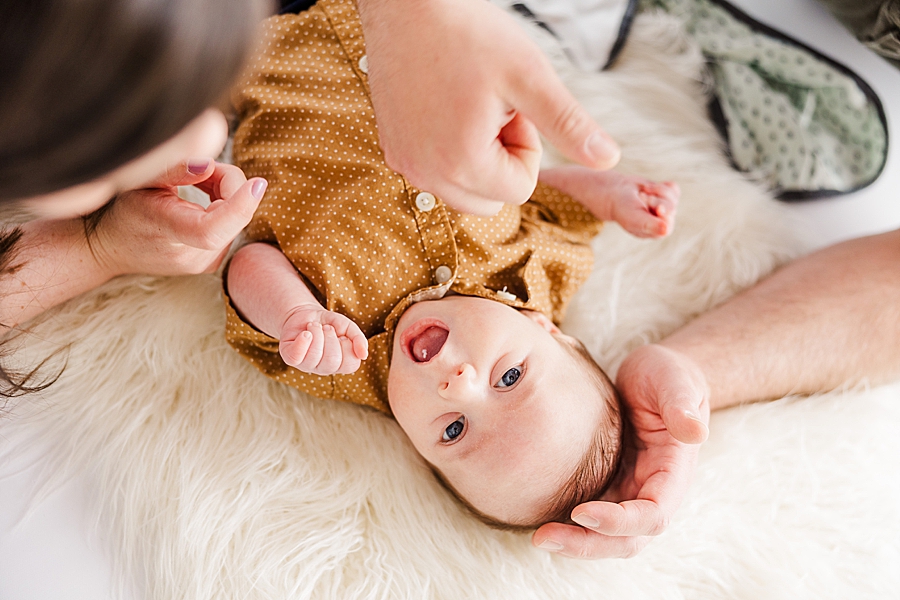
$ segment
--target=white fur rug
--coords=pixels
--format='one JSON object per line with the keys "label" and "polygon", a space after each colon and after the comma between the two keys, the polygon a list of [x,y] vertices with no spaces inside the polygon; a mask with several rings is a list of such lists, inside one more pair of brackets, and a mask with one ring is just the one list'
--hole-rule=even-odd
{"label": "white fur rug", "polygon": [[[0,452],[15,453],[33,439],[52,440],[54,451],[44,459],[48,486],[78,471],[93,481],[98,523],[112,542],[118,572],[155,600],[346,598],[562,598],[693,599],[898,598],[900,590],[900,386],[748,406],[714,415],[693,488],[668,530],[635,559],[585,562],[563,558],[532,548],[527,536],[491,530],[470,517],[438,484],[393,421],[355,406],[311,399],[266,379],[225,345],[219,279],[203,276],[177,279],[124,278],[70,303],[35,327],[17,358],[27,363],[68,344],[68,364],[61,379],[42,395],[17,402],[0,430]],[[663,241],[638,241],[611,225],[596,241],[597,271],[572,306],[565,328],[581,337],[612,371],[630,348],[654,340],[763,275],[801,248],[778,205],[727,166],[697,83],[702,59],[665,18],[643,16],[636,22],[630,42],[615,71],[597,76],[563,72],[573,89],[623,147],[622,170],[680,182],[683,198],[674,235]]]}

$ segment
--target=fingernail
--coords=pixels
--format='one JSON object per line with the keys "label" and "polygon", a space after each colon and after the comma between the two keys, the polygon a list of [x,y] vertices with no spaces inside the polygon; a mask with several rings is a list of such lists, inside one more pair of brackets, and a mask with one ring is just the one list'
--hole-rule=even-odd
{"label": "fingernail", "polygon": [[613,166],[619,161],[620,155],[620,150],[617,144],[611,138],[600,132],[595,132],[587,139],[586,146],[588,154],[598,166]]}
{"label": "fingernail", "polygon": [[312,336],[311,332],[307,331],[304,331],[299,335],[305,339],[310,339],[313,337]]}
{"label": "fingernail", "polygon": [[600,524],[598,520],[586,514],[582,513],[580,514],[572,516],[572,520],[579,525],[586,528],[591,529],[597,529]]}
{"label": "fingernail", "polygon": [[701,418],[697,413],[692,410],[689,409],[684,411],[685,416],[691,419],[701,423],[705,425],[705,424]]}
{"label": "fingernail", "polygon": [[708,438],[709,434],[709,430],[708,426],[700,417],[697,413],[691,410],[685,410],[685,414],[689,419],[693,420],[701,425],[702,429],[702,438],[700,442],[704,441]]}
{"label": "fingernail", "polygon": [[557,552],[563,549],[565,547],[559,543],[549,539],[546,539],[536,547],[549,551],[553,552]]}
{"label": "fingernail", "polygon": [[211,163],[211,159],[192,159],[188,161],[187,169],[191,174],[198,175],[205,173],[209,167]]}
{"label": "fingernail", "polygon": [[267,188],[268,184],[267,180],[260,178],[256,178],[253,183],[251,189],[251,193],[254,198],[258,200],[262,199],[263,196]]}

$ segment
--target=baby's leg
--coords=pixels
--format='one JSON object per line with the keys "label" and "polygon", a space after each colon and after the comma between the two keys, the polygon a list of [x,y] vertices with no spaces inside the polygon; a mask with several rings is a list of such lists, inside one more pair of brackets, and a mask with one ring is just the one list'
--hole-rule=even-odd
{"label": "baby's leg", "polygon": [[639,177],[612,171],[600,171],[577,166],[566,166],[541,171],[540,177],[541,181],[562,191],[580,203],[599,219],[616,221],[629,232],[639,237],[662,237],[669,233],[673,225],[680,192],[678,185],[673,182],[656,182]]}
{"label": "baby's leg", "polygon": [[355,372],[367,354],[367,340],[357,325],[344,316],[325,309],[317,300],[293,265],[278,248],[265,243],[254,243],[240,249],[233,258],[229,266],[226,285],[233,305],[242,317],[258,329],[280,341],[279,351],[285,363],[308,373],[323,375]]}

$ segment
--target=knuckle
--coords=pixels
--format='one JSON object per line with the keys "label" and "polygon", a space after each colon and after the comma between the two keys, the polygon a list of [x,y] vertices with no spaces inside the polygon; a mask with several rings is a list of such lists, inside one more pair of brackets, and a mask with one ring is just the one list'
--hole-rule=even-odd
{"label": "knuckle", "polygon": [[227,242],[225,242],[219,232],[207,229],[197,233],[195,238],[195,242],[193,245],[197,248],[202,250],[213,251],[219,250],[225,246]]}
{"label": "knuckle", "polygon": [[669,516],[664,514],[660,513],[654,520],[649,532],[648,535],[656,536],[661,534],[668,528],[670,521]]}
{"label": "knuckle", "polygon": [[608,517],[608,527],[612,535],[621,535],[622,532],[626,531],[628,522],[627,515],[624,511],[619,511],[614,514],[614,516]]}
{"label": "knuckle", "polygon": [[564,136],[570,136],[577,133],[586,123],[583,111],[577,102],[570,102],[565,106],[561,112],[557,114],[554,124],[554,129]]}
{"label": "knuckle", "polygon": [[629,540],[626,544],[621,554],[620,553],[621,558],[632,558],[636,556],[641,551],[642,547],[638,540]]}
{"label": "knuckle", "polygon": [[587,545],[583,545],[578,547],[574,554],[574,557],[579,559],[590,560],[597,558],[598,554],[597,550],[592,546]]}

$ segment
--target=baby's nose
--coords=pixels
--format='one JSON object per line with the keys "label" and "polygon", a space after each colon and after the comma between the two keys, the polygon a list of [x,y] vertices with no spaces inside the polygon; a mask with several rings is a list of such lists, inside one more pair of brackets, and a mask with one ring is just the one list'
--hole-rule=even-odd
{"label": "baby's nose", "polygon": [[468,399],[472,398],[477,390],[476,381],[476,372],[474,367],[467,363],[463,363],[452,369],[446,381],[441,383],[438,391],[440,396],[446,399]]}

